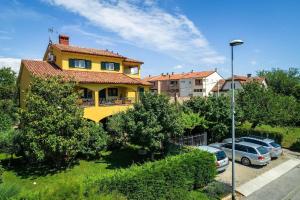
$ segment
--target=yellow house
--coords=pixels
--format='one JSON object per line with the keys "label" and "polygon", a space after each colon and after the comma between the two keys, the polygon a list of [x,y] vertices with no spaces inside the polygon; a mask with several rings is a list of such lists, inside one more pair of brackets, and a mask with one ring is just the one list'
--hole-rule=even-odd
{"label": "yellow house", "polygon": [[79,106],[84,107],[84,117],[91,120],[98,122],[114,114],[127,109],[135,102],[139,100],[139,94],[149,90],[150,84],[140,79],[141,66],[143,62],[125,57],[111,51],[78,47],[69,45],[69,37],[64,35],[59,35],[59,44],[51,44],[50,42],[44,55],[43,61],[29,60],[22,60],[19,76],[20,98],[20,104],[23,109],[26,105],[24,100],[33,76],[45,77],[50,76],[72,77],[78,84],[78,89],[82,95],[78,102]]}

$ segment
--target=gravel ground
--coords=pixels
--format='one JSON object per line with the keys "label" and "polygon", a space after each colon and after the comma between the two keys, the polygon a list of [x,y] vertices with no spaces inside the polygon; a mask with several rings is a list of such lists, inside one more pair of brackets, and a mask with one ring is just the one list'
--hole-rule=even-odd
{"label": "gravel ground", "polygon": [[[249,167],[241,165],[241,164],[236,162],[235,168],[236,170],[236,187],[237,187],[246,182],[269,170],[282,163],[290,159],[290,155],[286,153],[285,152],[282,156],[277,159],[272,160],[267,166],[260,167],[258,166],[253,166]],[[225,183],[229,185],[231,185],[231,174],[232,176],[231,169],[232,171],[231,165],[231,161],[230,164],[226,171],[222,173],[218,174],[216,180]]]}

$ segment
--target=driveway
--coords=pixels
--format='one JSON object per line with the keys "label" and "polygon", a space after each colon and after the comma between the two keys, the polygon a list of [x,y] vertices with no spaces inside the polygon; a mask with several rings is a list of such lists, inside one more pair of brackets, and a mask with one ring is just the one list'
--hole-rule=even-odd
{"label": "driveway", "polygon": [[[286,161],[290,159],[291,158],[287,155],[283,155],[277,159],[271,161],[267,166],[259,167],[250,167],[244,166],[239,163],[236,162],[236,185],[237,187],[249,181],[250,180],[255,178],[261,174],[273,168]],[[231,161],[230,164],[226,171],[218,175],[216,179],[218,181],[231,185],[231,176],[232,174]]]}

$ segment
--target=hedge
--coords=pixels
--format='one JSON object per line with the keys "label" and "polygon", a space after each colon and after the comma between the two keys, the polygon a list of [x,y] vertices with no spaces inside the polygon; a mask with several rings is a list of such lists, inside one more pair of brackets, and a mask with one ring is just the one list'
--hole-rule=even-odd
{"label": "hedge", "polygon": [[153,162],[149,162],[139,166],[135,165],[129,168],[116,170],[109,174],[105,175],[99,173],[99,176],[93,177],[89,177],[83,182],[76,182],[71,181],[63,184],[59,183],[55,184],[55,187],[47,188],[41,191],[20,194],[17,199],[35,200],[37,199],[42,200],[51,199],[55,200],[68,199],[94,199],[115,200],[128,199],[132,200],[139,199],[147,200],[168,199],[185,200],[190,199],[190,192],[191,190],[205,186],[215,179],[216,171],[215,161],[212,154],[197,149],[190,152],[168,157],[162,160]]}
{"label": "hedge", "polygon": [[99,192],[109,193],[112,191],[116,191],[124,195],[129,199],[141,199],[145,200],[168,199],[185,199],[185,195],[188,191],[205,186],[206,185],[213,180],[216,174],[215,160],[211,154],[198,150],[193,150],[195,151],[175,156],[167,157],[166,159],[154,162],[150,162],[140,166],[133,166],[127,169],[117,170],[115,173],[94,181],[90,187],[94,188],[95,186],[99,188]]}
{"label": "hedge", "polygon": [[251,136],[256,136],[269,138],[274,140],[278,143],[281,144],[283,139],[283,134],[281,132],[275,131],[263,130],[259,130],[251,128],[247,128],[237,127],[236,130],[236,137]]}

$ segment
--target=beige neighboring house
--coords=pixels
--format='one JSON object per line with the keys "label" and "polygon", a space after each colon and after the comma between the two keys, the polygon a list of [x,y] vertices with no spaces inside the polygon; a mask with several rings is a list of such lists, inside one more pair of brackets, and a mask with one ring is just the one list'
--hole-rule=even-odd
{"label": "beige neighboring house", "polygon": [[[252,77],[251,74],[247,74],[247,76],[234,75],[234,88],[237,89],[241,89],[245,83],[246,84],[252,82],[257,82],[261,84],[266,87],[267,87],[267,84],[265,78],[261,77]],[[229,78],[224,80],[220,80],[213,88],[212,91],[214,94],[223,94],[228,92],[231,88],[232,77]]]}
{"label": "beige neighboring house", "polygon": [[150,76],[142,80],[152,83],[150,90],[159,93],[163,93],[175,98],[188,99],[194,96],[201,96],[205,97],[212,93],[212,90],[217,82],[223,79],[216,71],[206,71],[196,72],[192,71],[187,73],[171,73],[163,74],[156,76]]}

